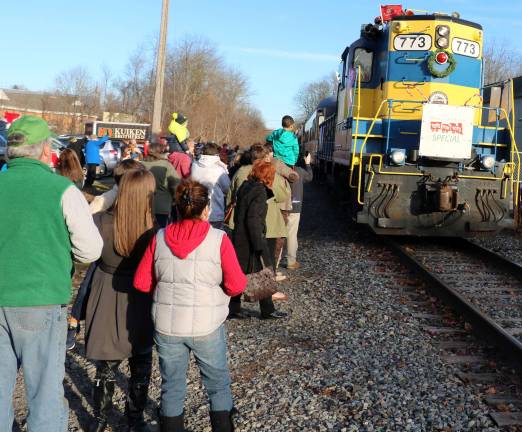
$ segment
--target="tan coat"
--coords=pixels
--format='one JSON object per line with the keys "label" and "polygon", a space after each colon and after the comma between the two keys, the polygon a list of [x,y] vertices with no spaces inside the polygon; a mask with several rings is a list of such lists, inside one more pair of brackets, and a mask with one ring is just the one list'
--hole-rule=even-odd
{"label": "tan coat", "polygon": [[[290,182],[296,182],[299,178],[299,174],[280,160],[276,158],[272,159],[272,164],[275,166],[277,174],[282,177],[285,182],[286,186],[290,191]],[[292,203],[291,192],[290,195],[286,201],[280,202],[279,206],[281,210],[292,211]]]}
{"label": "tan coat", "polygon": [[279,238],[288,236],[287,228],[281,210],[281,206],[288,207],[288,201],[290,201],[290,209],[291,207],[291,190],[288,182],[283,177],[276,173],[272,189],[274,196],[267,201],[268,207],[266,219],[266,223],[267,229],[266,238]]}
{"label": "tan coat", "polygon": [[[291,202],[291,190],[288,182],[283,177],[276,173],[272,190],[274,196],[267,201],[268,207],[266,221],[267,229],[266,238],[288,237],[285,221],[281,213],[281,205],[287,207],[289,201]],[[242,184],[248,177],[252,168],[252,164],[240,167],[232,179],[230,189],[227,195],[227,206],[234,202],[237,192]],[[230,229],[234,230],[234,214],[232,214],[228,225]]]}

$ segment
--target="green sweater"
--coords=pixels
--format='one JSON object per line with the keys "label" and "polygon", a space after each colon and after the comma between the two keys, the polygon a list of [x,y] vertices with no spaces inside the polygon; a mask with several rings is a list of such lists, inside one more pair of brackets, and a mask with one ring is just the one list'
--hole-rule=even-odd
{"label": "green sweater", "polygon": [[0,201],[2,208],[0,215],[0,306],[11,306],[15,307],[65,304],[70,301],[71,291],[71,274],[73,267],[71,253],[71,244],[61,205],[62,194],[73,184],[67,179],[54,174],[48,166],[36,160],[24,158],[18,158],[8,162],[8,170],[0,175]]}
{"label": "green sweater", "polygon": [[156,189],[154,197],[154,214],[160,214],[167,215],[171,213],[176,189],[181,179],[175,168],[171,164],[167,159],[152,159],[142,161],[143,165],[154,175],[156,182]]}

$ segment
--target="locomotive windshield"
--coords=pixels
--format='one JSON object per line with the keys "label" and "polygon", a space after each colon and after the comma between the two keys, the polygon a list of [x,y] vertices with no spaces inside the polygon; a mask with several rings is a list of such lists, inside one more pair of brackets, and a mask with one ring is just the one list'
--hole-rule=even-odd
{"label": "locomotive windshield", "polygon": [[353,65],[356,71],[360,65],[361,82],[367,82],[371,81],[372,76],[373,56],[373,52],[365,48],[356,48],[354,52],[354,60]]}

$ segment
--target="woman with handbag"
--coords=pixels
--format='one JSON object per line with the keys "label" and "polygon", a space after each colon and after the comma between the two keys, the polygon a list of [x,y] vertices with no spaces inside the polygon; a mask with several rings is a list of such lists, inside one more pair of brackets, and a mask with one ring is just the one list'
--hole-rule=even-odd
{"label": "woman with handbag", "polygon": [[189,363],[189,355],[192,350],[201,374],[210,402],[210,417],[213,432],[233,432],[232,414],[233,408],[224,325],[227,316],[230,296],[241,295],[246,285],[246,278],[241,270],[232,243],[223,231],[212,227],[208,221],[210,210],[209,190],[197,181],[183,180],[176,190],[176,204],[179,220],[158,232],[149,245],[140,263],[134,278],[134,287],[143,292],[153,292],[153,303],[152,312],[155,330],[154,338],[159,358],[161,377],[160,432],[184,432],[183,408],[186,391],[186,374]]}
{"label": "woman with handbag", "polygon": [[[273,196],[271,189],[275,175],[275,167],[269,162],[260,159],[255,161],[248,179],[242,184],[237,193],[234,215],[233,243],[242,269],[245,274],[253,274],[262,271],[264,267],[273,267],[274,263],[266,239],[266,228],[267,200]],[[262,319],[279,319],[287,316],[285,312],[276,311],[270,295],[259,300]],[[243,318],[244,316],[241,312],[241,296],[235,296],[230,303],[230,318]]]}

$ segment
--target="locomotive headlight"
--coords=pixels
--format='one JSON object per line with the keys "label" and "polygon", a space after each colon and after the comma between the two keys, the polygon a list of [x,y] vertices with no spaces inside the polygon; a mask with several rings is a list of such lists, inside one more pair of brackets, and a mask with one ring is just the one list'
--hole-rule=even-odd
{"label": "locomotive headlight", "polygon": [[450,27],[445,25],[441,25],[436,27],[436,45],[438,48],[445,49],[449,47],[450,31]]}
{"label": "locomotive headlight", "polygon": [[449,44],[449,39],[445,37],[440,37],[436,39],[436,44],[438,47],[439,48],[444,49],[448,48]]}
{"label": "locomotive headlight", "polygon": [[390,159],[393,164],[399,166],[404,164],[405,163],[406,155],[404,150],[400,149],[394,149],[390,154]]}
{"label": "locomotive headlight", "polygon": [[486,156],[482,156],[481,161],[483,168],[490,170],[494,167],[495,163],[495,159],[493,156],[489,155],[484,155]]}
{"label": "locomotive headlight", "polygon": [[438,26],[436,31],[438,36],[448,37],[450,32],[448,26]]}

